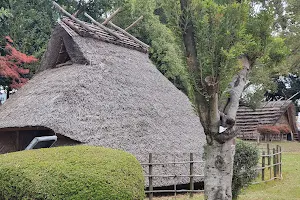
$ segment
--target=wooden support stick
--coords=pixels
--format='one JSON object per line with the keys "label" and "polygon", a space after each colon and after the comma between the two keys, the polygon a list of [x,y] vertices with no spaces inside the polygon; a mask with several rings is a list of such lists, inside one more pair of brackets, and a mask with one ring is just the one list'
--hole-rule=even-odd
{"label": "wooden support stick", "polygon": [[76,11],[76,12],[72,14],[72,16],[77,17],[77,16],[79,12],[79,10]]}
{"label": "wooden support stick", "polygon": [[[190,153],[190,191],[193,191],[194,189],[194,182],[193,177],[194,179],[193,175],[194,173],[194,168],[193,163],[194,165],[193,158],[193,153]],[[190,192],[190,196],[192,199],[193,195],[193,192]]]}
{"label": "wooden support stick", "polygon": [[115,33],[110,29],[99,23],[95,20],[89,15],[86,13],[83,14],[92,21],[92,23],[96,24],[98,26],[112,35],[113,35],[119,39],[122,40],[122,39],[119,35]]}
{"label": "wooden support stick", "polygon": [[[83,22],[79,20],[75,17],[73,16],[62,8],[60,5],[53,1],[53,5],[61,12],[73,20],[77,23],[81,25],[84,28],[92,32],[96,32],[88,26]],[[100,27],[102,28],[109,33],[119,39],[121,39],[121,37],[117,34],[113,32],[113,31],[102,25],[104,27]]]}
{"label": "wooden support stick", "polygon": [[280,165],[278,166],[280,166],[279,170],[280,174],[280,178],[282,179],[282,153],[281,146],[279,147],[280,155],[279,153],[280,157],[279,159]]}
{"label": "wooden support stick", "polygon": [[133,27],[143,19],[143,16],[140,17],[129,26],[124,30],[127,31],[131,28]]}
{"label": "wooden support stick", "polygon": [[274,147],[273,150],[273,171],[274,177],[275,179],[277,175],[276,172],[277,174],[277,170],[276,167],[277,169],[276,162],[277,164],[276,157],[276,151]]}
{"label": "wooden support stick", "polygon": [[277,173],[276,171],[277,177],[280,173],[280,168],[279,170],[280,166],[280,162],[279,159],[280,161],[279,157],[280,159],[279,155],[280,157],[279,152],[279,145],[276,146],[276,150],[277,156],[276,154],[277,168],[276,166],[277,171]]}
{"label": "wooden support stick", "polygon": [[153,173],[152,158],[152,153],[149,153],[149,193],[150,191],[149,196],[149,200],[152,200],[153,198],[153,184],[152,180],[153,182],[153,176],[152,178]]}
{"label": "wooden support stick", "polygon": [[109,22],[110,27],[111,26],[122,33],[127,36],[131,39],[135,41],[137,43],[147,48],[149,48],[149,46],[136,38],[135,37],[124,30],[111,22]]}
{"label": "wooden support stick", "polygon": [[262,158],[262,181],[266,180],[265,179],[265,151],[263,151],[262,154],[263,155]]}
{"label": "wooden support stick", "polygon": [[121,10],[121,8],[119,8],[106,19],[105,20],[102,24],[103,25],[107,25],[109,21],[110,22],[111,21],[113,17],[117,15]]}

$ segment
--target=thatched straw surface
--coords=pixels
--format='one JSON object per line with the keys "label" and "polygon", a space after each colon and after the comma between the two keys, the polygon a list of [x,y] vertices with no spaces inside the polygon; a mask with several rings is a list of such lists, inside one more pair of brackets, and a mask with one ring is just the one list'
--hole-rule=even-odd
{"label": "thatched straw surface", "polygon": [[[85,38],[67,33],[59,26],[54,33],[54,37],[50,41],[40,72],[2,106],[0,108],[0,128],[38,126],[50,128],[56,133],[63,135],[80,142],[86,144],[122,149],[132,153],[142,162],[146,162],[148,158],[148,153],[152,152],[161,155],[156,162],[173,161],[181,161],[189,158],[182,153],[196,152],[199,156],[194,159],[201,159],[205,137],[201,124],[188,98],[163,76],[150,61],[147,54],[90,38]],[[53,47],[63,40],[70,58],[82,55],[80,61],[85,60],[90,64],[74,64],[57,68],[46,63],[45,60],[57,59],[58,54]],[[172,185],[174,180],[155,181],[155,186]],[[165,172],[171,175],[175,168],[161,167]],[[187,174],[182,167],[177,167],[177,173]],[[177,184],[187,183],[189,179],[178,179]],[[72,46],[77,48],[72,50]]]}

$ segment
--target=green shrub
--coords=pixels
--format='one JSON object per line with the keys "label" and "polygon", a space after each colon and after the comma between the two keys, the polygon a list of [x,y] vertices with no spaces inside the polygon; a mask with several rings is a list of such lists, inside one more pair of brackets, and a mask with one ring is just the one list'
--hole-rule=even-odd
{"label": "green shrub", "polygon": [[248,143],[244,142],[240,140],[237,140],[236,146],[236,150],[234,158],[233,174],[232,185],[232,194],[234,199],[236,199],[240,192],[243,187],[245,187],[252,181],[256,178],[257,174],[255,169],[257,166],[259,159],[259,152],[258,148]]}
{"label": "green shrub", "polygon": [[47,199],[62,199],[83,200],[87,199],[116,200],[144,200],[144,181],[142,168],[134,156],[125,152],[101,147],[81,146],[73,146],[71,147],[62,147],[24,151],[0,155],[0,199],[28,200],[29,199],[42,200]]}

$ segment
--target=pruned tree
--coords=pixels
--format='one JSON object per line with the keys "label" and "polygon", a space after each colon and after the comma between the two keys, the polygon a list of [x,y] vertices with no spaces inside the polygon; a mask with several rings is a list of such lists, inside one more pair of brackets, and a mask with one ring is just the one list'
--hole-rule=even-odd
{"label": "pruned tree", "polygon": [[[238,131],[235,125],[235,120],[241,96],[244,89],[249,82],[250,72],[256,68],[260,68],[271,69],[283,59],[287,55],[285,51],[279,50],[278,46],[274,47],[273,43],[280,43],[279,47],[284,47],[284,42],[278,42],[279,39],[271,36],[273,19],[273,9],[266,7],[260,11],[254,10],[249,1],[213,0],[204,0],[200,1],[186,0],[180,0],[180,21],[179,25],[182,35],[182,40],[185,48],[187,65],[193,82],[195,99],[195,104],[197,107],[199,116],[205,132],[207,141],[206,156],[205,179],[205,197],[210,200],[221,199],[232,199],[232,176],[234,148],[234,143],[233,139],[237,135]],[[220,131],[220,126],[224,127],[225,131]]]}
{"label": "pruned tree", "polygon": [[[232,199],[232,191],[233,147],[233,138],[238,134],[235,126],[235,117],[239,104],[239,100],[243,90],[247,82],[249,72],[253,63],[250,59],[246,52],[248,44],[251,40],[250,36],[246,34],[246,25],[249,12],[247,3],[217,3],[211,0],[198,1],[180,0],[181,14],[181,26],[182,36],[185,48],[188,68],[193,80],[195,99],[195,103],[198,109],[198,113],[205,132],[207,141],[206,154],[205,179],[205,193],[206,199]],[[226,128],[225,132],[220,133],[220,126]],[[229,86],[226,90],[226,88],[229,82]]]}

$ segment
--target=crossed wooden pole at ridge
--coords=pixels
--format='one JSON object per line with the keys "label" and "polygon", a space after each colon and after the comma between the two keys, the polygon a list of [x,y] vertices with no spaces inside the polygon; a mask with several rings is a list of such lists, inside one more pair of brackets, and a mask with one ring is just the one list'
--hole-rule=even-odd
{"label": "crossed wooden pole at ridge", "polygon": [[[107,18],[105,19],[103,23],[100,23],[98,22],[85,12],[84,15],[91,20],[91,22],[104,30],[108,33],[113,36],[117,39],[122,40],[122,39],[119,35],[119,34],[111,30],[110,28],[106,27],[108,25],[125,35],[140,45],[146,48],[149,48],[149,45],[146,44],[141,41],[126,31],[130,29],[140,22],[143,18],[143,16],[140,17],[134,22],[129,26],[127,28],[123,29],[111,22],[111,21],[121,10],[121,8],[119,8]],[[53,1],[53,4],[55,7],[57,9],[62,13],[64,14],[73,20],[81,26],[85,28],[86,30],[93,31],[93,30],[82,21],[76,18],[76,16],[78,12],[74,13],[73,15],[69,13],[60,6],[60,5]]]}

